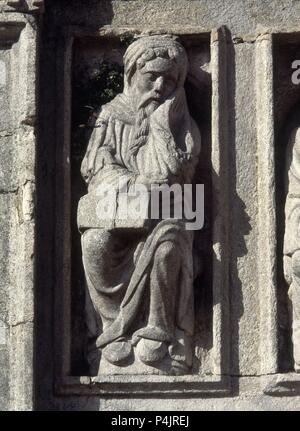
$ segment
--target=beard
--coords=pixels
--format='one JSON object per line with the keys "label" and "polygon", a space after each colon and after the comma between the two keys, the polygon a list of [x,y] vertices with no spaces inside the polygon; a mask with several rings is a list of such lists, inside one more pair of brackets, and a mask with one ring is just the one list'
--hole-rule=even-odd
{"label": "beard", "polygon": [[139,105],[136,115],[134,141],[132,145],[130,150],[133,155],[136,155],[139,149],[140,148],[147,143],[150,127],[150,117],[153,112],[161,105],[157,100],[154,100],[148,96],[148,98],[144,98]]}
{"label": "beard", "polygon": [[138,104],[137,109],[138,111],[143,108],[147,110],[147,115],[151,115],[151,113],[155,111],[163,102],[162,98],[158,96],[152,92],[150,92],[143,95]]}
{"label": "beard", "polygon": [[131,146],[130,150],[133,155],[136,155],[140,147],[146,144],[148,139],[150,127],[150,117],[154,112],[163,102],[162,98],[151,92],[144,94],[139,103],[136,114],[134,141]]}
{"label": "beard", "polygon": [[160,103],[156,100],[150,99],[147,104],[144,108],[148,117],[150,117],[153,112],[159,107],[161,103]]}

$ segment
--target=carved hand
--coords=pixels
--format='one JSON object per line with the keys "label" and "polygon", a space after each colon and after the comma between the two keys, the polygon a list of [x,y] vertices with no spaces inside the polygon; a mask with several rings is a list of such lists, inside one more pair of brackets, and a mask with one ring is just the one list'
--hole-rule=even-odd
{"label": "carved hand", "polygon": [[186,106],[186,101],[184,89],[180,87],[163,103],[157,108],[151,116],[151,122],[153,126],[158,128],[163,129],[173,130],[174,126],[180,124],[182,125],[185,120],[185,115],[188,111]]}

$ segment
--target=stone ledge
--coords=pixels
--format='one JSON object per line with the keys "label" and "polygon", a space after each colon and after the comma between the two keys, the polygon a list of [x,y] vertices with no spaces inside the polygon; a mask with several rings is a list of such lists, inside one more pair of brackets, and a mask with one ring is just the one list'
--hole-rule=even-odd
{"label": "stone ledge", "polygon": [[287,373],[285,374],[278,374],[270,376],[265,376],[263,384],[263,393],[267,395],[276,396],[300,396],[300,373]]}
{"label": "stone ledge", "polygon": [[191,376],[187,375],[183,376],[127,375],[117,375],[113,376],[100,376],[94,377],[82,376],[78,377],[70,376],[61,379],[57,379],[55,386],[55,395],[80,395],[84,396],[89,395],[124,395],[129,396],[171,394],[174,396],[195,395],[212,396],[214,397],[230,395],[231,391],[231,384],[229,376]]}

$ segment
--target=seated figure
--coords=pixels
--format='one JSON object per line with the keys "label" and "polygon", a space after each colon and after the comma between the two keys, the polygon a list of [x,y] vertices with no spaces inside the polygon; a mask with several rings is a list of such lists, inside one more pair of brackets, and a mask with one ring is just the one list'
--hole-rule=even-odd
{"label": "seated figure", "polygon": [[[88,358],[92,370],[99,373],[99,364],[103,361],[116,367],[126,366],[136,362],[140,364],[163,369],[165,374],[180,374],[188,372],[192,364],[192,339],[194,327],[194,307],[193,282],[195,276],[193,262],[193,231],[186,229],[183,220],[172,218],[154,220],[143,230],[134,225],[124,228],[97,226],[79,204],[78,214],[79,226],[82,237],[82,255],[88,291],[87,302],[87,321],[90,342]],[[146,186],[168,184],[191,184],[200,151],[200,133],[188,110],[184,88],[188,64],[186,52],[183,47],[173,36],[145,36],[137,39],[128,47],[124,57],[124,91],[102,108],[97,119],[82,165],[82,174],[88,185],[88,194],[81,199],[88,198],[103,184],[117,190],[120,179],[130,187],[136,184],[142,184]]]}

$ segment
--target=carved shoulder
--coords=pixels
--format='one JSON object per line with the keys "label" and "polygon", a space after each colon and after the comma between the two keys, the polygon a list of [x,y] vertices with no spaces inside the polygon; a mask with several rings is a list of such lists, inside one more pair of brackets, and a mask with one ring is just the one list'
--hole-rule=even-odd
{"label": "carved shoulder", "polygon": [[113,135],[107,131],[110,129],[109,125],[110,119],[100,113],[95,123],[94,129],[91,135],[85,156],[84,156],[81,167],[81,172],[84,179],[89,183],[95,172],[95,163],[98,151],[102,147],[107,143],[111,145],[111,141],[110,136]]}

